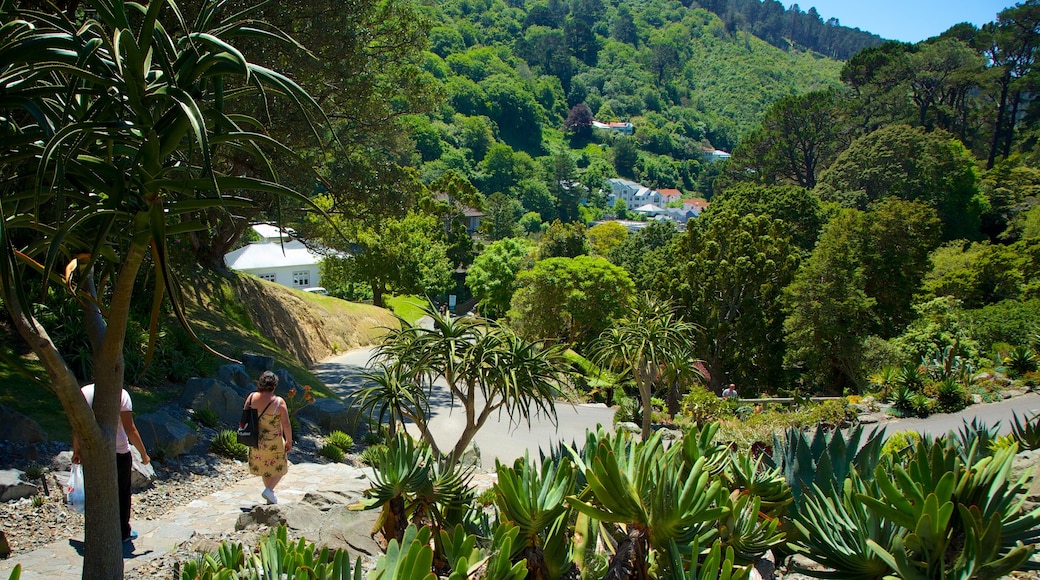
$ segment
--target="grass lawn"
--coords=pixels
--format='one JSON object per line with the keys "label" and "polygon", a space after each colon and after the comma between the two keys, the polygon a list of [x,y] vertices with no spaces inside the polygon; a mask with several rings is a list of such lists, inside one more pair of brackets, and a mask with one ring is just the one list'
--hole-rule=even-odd
{"label": "grass lawn", "polygon": [[422,297],[411,295],[403,295],[390,297],[386,301],[387,307],[410,324],[415,324],[424,314],[422,308],[428,305],[428,301]]}

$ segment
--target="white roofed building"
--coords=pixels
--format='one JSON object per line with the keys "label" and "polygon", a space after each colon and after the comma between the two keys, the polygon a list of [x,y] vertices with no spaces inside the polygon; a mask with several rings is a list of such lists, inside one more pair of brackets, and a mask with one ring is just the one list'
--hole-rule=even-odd
{"label": "white roofed building", "polygon": [[291,238],[291,233],[273,226],[262,224],[252,227],[263,240],[252,243],[226,254],[224,260],[227,267],[233,270],[252,274],[269,281],[292,288],[301,289],[321,285],[320,268],[321,255],[307,248],[302,242]]}

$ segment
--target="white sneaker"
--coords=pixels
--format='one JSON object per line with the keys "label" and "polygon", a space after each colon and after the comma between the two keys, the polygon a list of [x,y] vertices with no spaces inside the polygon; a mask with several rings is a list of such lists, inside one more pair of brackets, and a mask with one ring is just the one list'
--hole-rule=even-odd
{"label": "white sneaker", "polygon": [[268,504],[277,504],[278,502],[277,498],[272,490],[266,489],[261,492],[262,497],[266,500]]}

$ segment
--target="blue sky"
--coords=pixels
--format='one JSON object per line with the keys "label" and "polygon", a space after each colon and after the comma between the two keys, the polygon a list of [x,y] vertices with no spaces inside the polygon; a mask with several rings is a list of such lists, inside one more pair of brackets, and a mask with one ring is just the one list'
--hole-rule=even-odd
{"label": "blue sky", "polygon": [[[917,42],[942,33],[954,24],[967,21],[979,26],[987,22],[996,20],[996,13],[1015,4],[1015,0],[803,0],[797,3],[803,12],[814,6],[825,22],[830,17],[838,18],[841,24],[848,27],[856,27],[879,35],[884,38],[912,42]],[[788,6],[794,3],[790,0],[782,0]]]}

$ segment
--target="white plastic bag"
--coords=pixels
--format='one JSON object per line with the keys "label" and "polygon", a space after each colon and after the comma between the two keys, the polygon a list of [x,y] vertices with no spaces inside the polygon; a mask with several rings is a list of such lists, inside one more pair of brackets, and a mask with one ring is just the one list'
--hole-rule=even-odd
{"label": "white plastic bag", "polygon": [[68,480],[66,487],[67,502],[72,509],[80,513],[84,512],[85,503],[84,480],[82,464],[72,463]]}

